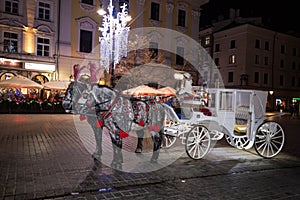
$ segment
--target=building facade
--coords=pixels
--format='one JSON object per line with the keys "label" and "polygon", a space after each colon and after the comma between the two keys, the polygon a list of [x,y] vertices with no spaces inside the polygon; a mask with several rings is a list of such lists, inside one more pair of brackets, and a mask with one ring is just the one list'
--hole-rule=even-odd
{"label": "building facade", "polygon": [[[97,74],[97,79],[108,81],[104,67],[100,65],[99,59],[100,55],[99,38],[101,34],[98,28],[102,26],[102,17],[97,12],[99,8],[107,9],[110,1],[106,0],[97,1],[95,0],[83,0],[77,1],[65,0],[60,2],[60,20],[58,37],[59,43],[59,50],[58,67],[60,79],[69,79],[74,73],[74,67],[90,69],[91,67],[96,68]],[[137,28],[152,27],[165,28],[177,31],[190,37],[198,41],[200,10],[200,6],[209,0],[188,1],[170,0],[152,0],[148,1],[144,0],[113,0],[113,4],[115,12],[119,12],[121,7],[125,2],[128,6],[128,12],[132,19],[128,24],[131,31]],[[168,37],[157,32],[152,32],[149,37],[147,48],[155,53],[154,57],[155,62],[162,62],[171,66],[177,69],[183,69],[184,62],[178,60],[178,56],[166,53],[160,45],[164,44]],[[115,76],[121,76],[124,71],[118,69]],[[184,48],[179,48],[182,55],[184,56]]]}
{"label": "building facade", "polygon": [[42,84],[51,80],[58,79],[57,61],[58,57],[57,47],[58,45],[57,34],[58,26],[57,28],[58,20],[57,14],[58,12],[58,0],[4,0],[0,2],[0,79],[3,80],[16,75],[22,75]]}
{"label": "building facade", "polygon": [[207,33],[202,35],[202,41],[205,41],[205,38],[209,38],[209,42],[207,42],[207,47],[211,53],[214,60],[222,76],[225,87],[232,88],[256,89],[269,91],[268,103],[267,107],[271,110],[275,110],[281,108],[288,110],[293,98],[300,96],[300,38],[270,30],[250,23],[237,24],[235,23],[215,31],[211,28],[200,33]]}

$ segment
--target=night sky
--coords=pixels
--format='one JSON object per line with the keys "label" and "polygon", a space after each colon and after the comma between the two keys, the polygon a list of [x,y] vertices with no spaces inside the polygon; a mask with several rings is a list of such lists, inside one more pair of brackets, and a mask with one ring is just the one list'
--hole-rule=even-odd
{"label": "night sky", "polygon": [[240,17],[262,17],[265,26],[277,31],[282,32],[294,31],[295,32],[300,33],[300,8],[296,5],[297,1],[291,0],[280,1],[262,0],[210,0],[209,3],[201,7],[200,27],[204,27],[209,24],[213,20],[217,20],[222,14],[225,20],[229,17],[229,9],[231,8],[240,9]]}

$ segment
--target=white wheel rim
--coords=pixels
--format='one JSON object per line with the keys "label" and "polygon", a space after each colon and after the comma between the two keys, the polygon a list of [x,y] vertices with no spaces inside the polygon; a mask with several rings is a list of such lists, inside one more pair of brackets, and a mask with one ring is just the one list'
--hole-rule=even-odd
{"label": "white wheel rim", "polygon": [[186,146],[186,150],[190,157],[191,157],[194,159],[200,159],[202,158],[208,153],[210,145],[210,136],[208,131],[206,128],[199,126],[201,127],[196,127],[194,128],[188,133],[187,138]]}

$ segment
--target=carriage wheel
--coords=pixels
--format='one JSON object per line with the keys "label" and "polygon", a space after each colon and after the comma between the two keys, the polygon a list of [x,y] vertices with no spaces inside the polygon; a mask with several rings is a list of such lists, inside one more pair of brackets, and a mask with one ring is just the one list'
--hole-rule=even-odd
{"label": "carriage wheel", "polygon": [[226,134],[225,135],[225,139],[228,144],[234,147],[235,147],[233,140],[234,139],[230,136]]}
{"label": "carriage wheel", "polygon": [[163,139],[161,147],[164,148],[168,148],[172,146],[176,141],[176,137],[164,134],[163,135]]}
{"label": "carriage wheel", "polygon": [[257,129],[255,140],[254,147],[257,153],[261,156],[265,158],[271,158],[277,155],[282,149],[284,144],[285,138],[284,132],[281,126],[276,122],[265,122]]}
{"label": "carriage wheel", "polygon": [[194,127],[187,133],[185,147],[187,155],[191,158],[197,160],[203,158],[209,151],[211,142],[210,137],[210,135],[208,130],[206,127],[199,125],[201,126],[196,126]]}

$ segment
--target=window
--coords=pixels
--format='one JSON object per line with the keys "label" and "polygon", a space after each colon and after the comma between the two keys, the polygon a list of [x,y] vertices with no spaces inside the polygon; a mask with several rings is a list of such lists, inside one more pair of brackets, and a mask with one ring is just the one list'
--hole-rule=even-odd
{"label": "window", "polygon": [[37,55],[42,56],[49,56],[50,54],[50,40],[45,38],[42,38],[38,37],[37,40]]}
{"label": "window", "polygon": [[280,75],[280,79],[279,82],[280,86],[283,86],[284,84],[284,76],[282,75]]}
{"label": "window", "polygon": [[18,0],[6,0],[5,3],[5,12],[13,14],[18,14],[19,3]]}
{"label": "window", "polygon": [[80,30],[80,42],[79,46],[80,44],[79,51],[82,52],[87,53],[91,53],[92,51],[92,41],[93,33],[90,31],[84,30]]}
{"label": "window", "polygon": [[151,19],[159,21],[160,4],[153,2],[151,4]]}
{"label": "window", "polygon": [[233,72],[228,72],[228,83],[232,83],[234,78],[234,76]]}
{"label": "window", "polygon": [[17,53],[18,49],[18,35],[14,33],[6,32],[4,32],[4,47],[3,51],[7,52],[16,53]]}
{"label": "window", "polygon": [[292,69],[295,70],[296,68],[296,62],[294,60],[292,63]]}
{"label": "window", "polygon": [[292,81],[291,85],[294,87],[296,85],[296,81],[295,77],[292,77]]}
{"label": "window", "polygon": [[268,65],[269,64],[269,60],[268,57],[264,57],[264,65]]}
{"label": "window", "polygon": [[257,39],[255,42],[255,48],[260,48],[260,40]]}
{"label": "window", "polygon": [[205,45],[209,45],[210,43],[210,36],[206,36],[205,39]]}
{"label": "window", "polygon": [[281,45],[280,50],[280,51],[283,55],[285,52],[285,45]]}
{"label": "window", "polygon": [[231,49],[236,48],[235,40],[231,40],[230,43],[230,47]]}
{"label": "window", "polygon": [[185,27],[185,21],[186,15],[186,11],[179,9],[178,12],[178,26]]}
{"label": "window", "polygon": [[229,64],[235,64],[236,62],[236,56],[234,55],[230,55],[229,58]]}
{"label": "window", "polygon": [[260,60],[259,56],[260,55],[255,55],[255,64],[259,64],[259,58]]}
{"label": "window", "polygon": [[182,47],[177,47],[176,54],[176,64],[179,65],[183,65],[184,63],[184,57],[183,59],[184,55],[184,48]]}
{"label": "window", "polygon": [[293,56],[296,56],[297,54],[297,49],[295,48],[293,48]]}
{"label": "window", "polygon": [[269,42],[267,41],[265,41],[265,50],[269,50]]}
{"label": "window", "polygon": [[280,61],[280,68],[284,68],[284,60],[282,58]]}
{"label": "window", "polygon": [[38,17],[39,19],[44,20],[50,21],[50,4],[42,2],[39,2],[38,11]]}
{"label": "window", "polygon": [[232,111],[233,109],[233,93],[231,92],[220,92],[220,110],[225,110]]}
{"label": "window", "polygon": [[152,42],[150,42],[149,45],[149,50],[151,53],[151,59],[153,59],[157,57],[158,55],[158,43]]}
{"label": "window", "polygon": [[92,5],[93,5],[93,0],[81,0],[81,3]]}
{"label": "window", "polygon": [[219,52],[220,50],[220,44],[216,44],[215,47],[215,52]]}
{"label": "window", "polygon": [[259,83],[259,72],[255,72],[254,75],[254,83]]}
{"label": "window", "polygon": [[264,73],[264,80],[263,81],[265,85],[267,85],[269,81],[268,79],[269,79],[268,73]]}
{"label": "window", "polygon": [[215,65],[218,66],[219,66],[219,58],[215,58]]}

